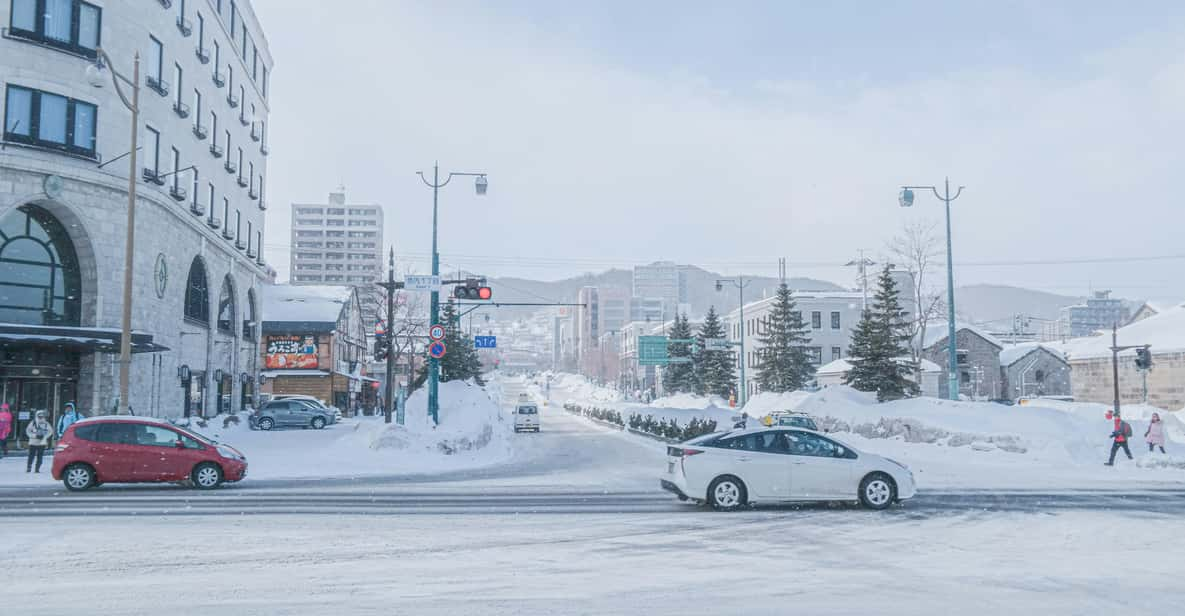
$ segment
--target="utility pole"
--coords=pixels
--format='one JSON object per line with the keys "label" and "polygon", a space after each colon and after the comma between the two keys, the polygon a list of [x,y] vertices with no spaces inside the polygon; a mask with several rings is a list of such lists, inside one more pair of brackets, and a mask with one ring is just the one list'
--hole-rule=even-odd
{"label": "utility pole", "polygon": [[858,249],[859,259],[847,262],[845,266],[853,266],[857,267],[858,275],[862,291],[862,311],[867,310],[868,291],[867,268],[877,263],[865,256],[865,249]]}
{"label": "utility pole", "polygon": [[[1148,345],[1130,345],[1122,346],[1118,345],[1117,329],[1118,329],[1117,323],[1113,323],[1112,334],[1113,341],[1111,346],[1112,354],[1113,381],[1114,397],[1114,410],[1119,413],[1121,401],[1119,379],[1118,354],[1123,351],[1133,349],[1144,349],[1143,356],[1151,357],[1147,353]],[[1147,392],[1146,379],[1146,367],[1144,370],[1144,398],[1146,403]],[[1140,352],[1138,350],[1137,361],[1137,369],[1141,368]]]}
{"label": "utility pole", "polygon": [[743,275],[739,275],[735,278],[717,279],[716,284],[716,290],[721,291],[725,282],[732,284],[738,289],[739,299],[740,343],[739,349],[740,367],[740,383],[738,388],[738,403],[743,407],[746,401],[747,395],[746,371],[745,340],[744,297],[744,289],[752,282],[745,280]]}
{"label": "utility pole", "polygon": [[394,300],[395,290],[404,288],[404,283],[394,281],[394,250],[391,246],[389,256],[388,277],[386,282],[375,283],[385,289],[387,294],[387,315],[386,326],[384,334],[387,338],[387,347],[385,377],[386,383],[386,397],[384,401],[384,423],[391,423],[396,395],[396,389],[394,381],[394,364],[392,352],[395,344],[394,335],[395,304]]}

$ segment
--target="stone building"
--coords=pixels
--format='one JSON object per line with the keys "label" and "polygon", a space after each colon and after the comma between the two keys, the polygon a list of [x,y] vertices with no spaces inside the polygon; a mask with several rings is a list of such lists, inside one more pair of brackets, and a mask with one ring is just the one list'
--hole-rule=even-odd
{"label": "stone building", "polygon": [[1056,345],[1033,344],[1012,345],[1000,352],[1001,380],[1001,397],[1012,399],[1041,396],[1072,396],[1071,377],[1071,369],[1062,352]]}
{"label": "stone building", "polygon": [[250,1],[149,3],[139,1],[11,0],[0,3],[0,80],[3,127],[0,154],[0,393],[21,414],[44,409],[56,412],[71,399],[89,414],[115,410],[119,378],[118,357],[124,280],[131,116],[112,84],[109,69],[87,79],[100,45],[121,74],[132,75],[134,55],[141,56],[139,149],[134,177],[137,190],[132,299],[133,353],[129,402],[137,414],[171,416],[239,409],[251,404],[258,365],[258,293],[268,274],[262,257],[267,157],[268,79],[273,63]]}
{"label": "stone building", "polygon": [[[1000,367],[1000,353],[1004,348],[1004,344],[990,334],[974,326],[958,325],[956,331],[956,355],[960,396],[973,399],[998,398],[1002,395],[1002,375]],[[949,376],[948,330],[946,322],[929,324],[925,333],[923,357],[933,362],[942,368],[940,392],[943,399],[949,398],[948,380]]]}
{"label": "stone building", "polygon": [[[1185,306],[1177,306],[1118,329],[1118,345],[1123,346],[1149,345],[1153,362],[1152,369],[1145,371],[1135,367],[1135,350],[1120,352],[1118,359],[1121,404],[1142,403],[1147,392],[1147,403],[1164,409],[1175,410],[1185,407]],[[1111,404],[1114,399],[1114,383],[1110,334],[1070,340],[1064,346],[1072,372],[1072,390],[1075,401]]]}

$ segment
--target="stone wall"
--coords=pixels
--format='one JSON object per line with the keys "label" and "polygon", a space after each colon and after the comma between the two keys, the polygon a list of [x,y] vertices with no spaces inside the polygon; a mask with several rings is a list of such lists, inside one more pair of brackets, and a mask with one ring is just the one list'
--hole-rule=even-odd
{"label": "stone wall", "polygon": [[1071,376],[1070,366],[1064,360],[1043,348],[1038,349],[1024,356],[1009,366],[1002,367],[1002,382],[1001,397],[1014,399],[1019,397],[1045,395],[1050,396],[1061,396],[1072,395]]}
{"label": "stone wall", "polygon": [[[1153,368],[1147,373],[1148,395],[1148,404],[1173,411],[1185,408],[1185,353],[1162,353],[1153,355]],[[1112,361],[1110,357],[1079,360],[1071,360],[1073,394],[1075,401],[1112,404],[1114,399]],[[1134,366],[1134,355],[1124,353],[1119,359],[1120,394],[1121,404],[1137,404],[1142,402],[1144,375]]]}

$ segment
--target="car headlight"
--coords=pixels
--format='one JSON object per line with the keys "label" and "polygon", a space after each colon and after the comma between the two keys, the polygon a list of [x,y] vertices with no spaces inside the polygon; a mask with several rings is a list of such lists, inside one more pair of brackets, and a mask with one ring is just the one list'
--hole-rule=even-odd
{"label": "car headlight", "polygon": [[245,460],[244,456],[228,446],[222,445],[218,445],[216,449],[221,456],[229,459],[241,461]]}

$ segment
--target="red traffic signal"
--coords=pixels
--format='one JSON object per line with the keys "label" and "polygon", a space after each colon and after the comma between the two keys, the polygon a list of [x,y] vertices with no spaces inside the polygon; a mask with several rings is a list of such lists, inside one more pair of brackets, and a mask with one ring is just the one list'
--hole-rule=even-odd
{"label": "red traffic signal", "polygon": [[492,298],[492,289],[489,287],[478,287],[478,299],[484,300],[488,300]]}
{"label": "red traffic signal", "polygon": [[484,286],[484,280],[478,279],[468,279],[465,284],[456,286],[454,290],[454,297],[458,299],[469,300],[488,300],[492,299],[492,290],[489,286]]}

